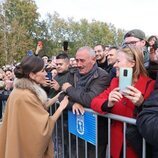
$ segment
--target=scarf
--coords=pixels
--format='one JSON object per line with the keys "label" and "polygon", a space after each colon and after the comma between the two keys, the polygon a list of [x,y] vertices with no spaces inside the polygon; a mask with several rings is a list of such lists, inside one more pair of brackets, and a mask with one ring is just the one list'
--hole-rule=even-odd
{"label": "scarf", "polygon": [[76,84],[77,89],[78,88],[82,88],[86,86],[86,82],[87,84],[88,82],[92,77],[96,71],[98,67],[97,64],[94,64],[93,68],[86,74],[84,75],[80,74],[79,71],[77,72],[78,82]]}

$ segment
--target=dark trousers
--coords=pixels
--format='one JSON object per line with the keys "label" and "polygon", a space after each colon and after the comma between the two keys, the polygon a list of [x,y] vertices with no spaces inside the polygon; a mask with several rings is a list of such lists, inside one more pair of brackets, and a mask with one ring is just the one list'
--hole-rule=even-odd
{"label": "dark trousers", "polygon": [[2,114],[3,110],[2,105],[2,101],[6,101],[8,99],[10,91],[0,91],[0,120],[2,118]]}

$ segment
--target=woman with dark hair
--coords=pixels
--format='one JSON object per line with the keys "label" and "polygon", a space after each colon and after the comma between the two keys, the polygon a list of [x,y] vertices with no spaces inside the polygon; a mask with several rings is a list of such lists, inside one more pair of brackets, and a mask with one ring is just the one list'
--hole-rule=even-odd
{"label": "woman with dark hair", "polygon": [[58,96],[49,100],[48,99],[46,94],[44,90],[39,86],[46,83],[46,73],[44,67],[44,61],[40,57],[32,56],[26,56],[22,61],[14,70],[15,76],[16,78],[14,82],[14,88],[9,97],[7,103],[6,109],[0,130],[0,157],[3,158],[53,158],[53,146],[51,138],[55,122],[58,118],[63,110],[67,107],[68,99],[65,97],[61,102],[59,108],[55,112],[53,116],[49,116],[49,114],[46,109],[56,101]]}
{"label": "woman with dark hair", "polygon": [[153,35],[149,37],[147,41],[148,41],[149,51],[149,56],[150,62],[154,62],[155,50],[154,46],[155,48],[155,42],[157,41],[157,37],[154,35]]}
{"label": "woman with dark hair", "polygon": [[[147,75],[146,69],[145,69],[143,61],[143,52],[139,49],[135,47],[126,46],[128,47],[121,49],[118,50],[118,54],[116,62],[114,66],[116,69],[116,75],[117,77],[112,79],[110,86],[110,87],[103,92],[99,95],[94,98],[91,103],[91,108],[96,111],[102,114],[111,113],[132,118],[136,118],[139,111],[142,107],[141,106],[144,100],[149,97],[150,93],[153,91],[154,87],[155,81],[149,78]],[[123,137],[123,123],[113,120],[111,126],[111,157],[114,158],[118,158],[122,157]],[[136,133],[131,133],[134,135],[130,135],[130,131],[134,129],[129,126],[128,125],[126,136],[127,140],[126,153],[125,157],[130,158],[136,158],[141,157],[141,141],[137,140],[137,136],[136,138],[134,134],[137,134],[137,130],[136,128]],[[132,78],[132,82],[131,86],[127,86],[125,90],[121,91],[120,92],[119,83],[120,72],[121,68],[128,68],[133,69]],[[123,82],[126,83],[125,79]]]}
{"label": "woman with dark hair", "polygon": [[151,50],[149,56],[150,54],[150,62],[148,72],[151,78],[156,79],[156,75],[158,71],[158,41],[157,39],[152,47],[152,53]]}
{"label": "woman with dark hair", "polygon": [[149,47],[153,47],[155,43],[155,42],[157,39],[158,38],[154,35],[153,35],[149,37],[147,41],[148,41],[148,43]]}

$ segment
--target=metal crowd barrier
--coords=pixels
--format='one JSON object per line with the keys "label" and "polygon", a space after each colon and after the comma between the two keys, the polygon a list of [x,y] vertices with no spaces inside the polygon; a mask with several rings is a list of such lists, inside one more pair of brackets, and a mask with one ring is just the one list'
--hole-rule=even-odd
{"label": "metal crowd barrier", "polygon": [[[66,133],[65,128],[69,128],[68,127],[68,120],[67,116],[68,112],[66,109],[59,119],[56,124],[55,127],[53,134],[53,138],[55,154],[55,158],[80,158],[80,154],[79,143],[80,140],[84,141],[84,145],[85,157],[81,157],[84,158],[89,158],[87,155],[88,150],[88,146],[89,142],[86,141],[88,140],[84,140],[68,131],[68,129],[66,129],[67,131]],[[90,109],[85,108],[85,111],[94,114],[97,120],[98,117],[99,116],[104,117],[108,119],[108,141],[107,152],[106,158],[110,158],[110,138],[111,122],[112,120],[116,120],[122,122],[123,124],[123,158],[126,158],[126,132],[127,124],[131,124],[134,125],[136,124],[136,120],[134,119],[118,115],[107,113],[109,114],[103,115],[99,114]],[[98,142],[97,138],[98,134],[98,131],[96,130],[95,136],[96,140],[96,144],[94,146],[93,144],[95,151],[95,158],[98,158]],[[143,143],[142,152],[142,158],[146,158],[146,143],[144,139],[143,140],[142,145]],[[59,104],[55,104],[50,110],[50,115],[52,115],[57,108]],[[5,106],[6,100],[1,100],[2,102],[2,111],[3,111]],[[95,125],[97,130],[97,122],[96,120],[96,124]]]}
{"label": "metal crowd barrier", "polygon": [[[77,136],[75,136],[76,139],[75,150],[74,152],[74,147],[72,150],[72,143],[75,143],[71,139],[71,137],[74,137],[74,134],[68,132],[69,143],[67,145],[69,149],[68,150],[69,155],[68,156],[65,154],[64,141],[64,121],[68,121],[67,120],[63,120],[63,113],[60,119],[56,124],[55,130],[54,133],[54,137],[56,138],[54,142],[55,150],[55,158],[79,158],[79,154],[80,155],[78,143],[81,138],[80,138]],[[106,158],[110,158],[110,138],[111,122],[112,120],[116,120],[122,122],[123,124],[123,158],[126,158],[126,144],[127,146],[126,139],[126,132],[127,124],[129,124],[136,125],[136,121],[135,119],[122,116],[108,113],[109,114],[103,115],[99,114],[90,109],[86,108],[84,109],[86,110],[84,111],[93,113],[97,117],[99,116],[104,117],[108,119],[108,144],[106,152]],[[145,139],[141,139],[143,140],[142,145],[142,158],[146,158],[146,144]],[[95,158],[98,158],[98,142],[96,139],[95,151]],[[85,157],[83,158],[89,158],[87,155],[87,142],[85,139]],[[59,135],[61,135],[61,140],[59,144],[59,138],[58,140]],[[75,155],[72,155],[72,151],[73,149],[73,154],[75,151]],[[96,131],[96,137],[97,139],[97,135],[98,131]],[[57,105],[54,107],[57,108]],[[96,125],[97,127],[97,123],[96,121]],[[59,134],[60,132],[61,134]]]}

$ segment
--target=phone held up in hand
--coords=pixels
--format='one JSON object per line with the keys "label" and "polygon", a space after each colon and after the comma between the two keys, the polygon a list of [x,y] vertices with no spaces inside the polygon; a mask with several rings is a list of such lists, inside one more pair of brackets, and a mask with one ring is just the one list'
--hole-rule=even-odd
{"label": "phone held up in hand", "polygon": [[38,46],[42,48],[43,46],[43,42],[42,41],[38,41]]}
{"label": "phone held up in hand", "polygon": [[126,89],[127,86],[131,86],[132,84],[133,69],[131,68],[122,68],[124,67],[120,68],[119,80],[119,84],[120,92],[121,92]]}
{"label": "phone held up in hand", "polygon": [[52,80],[52,72],[47,72],[47,73],[46,77],[50,80]]}

